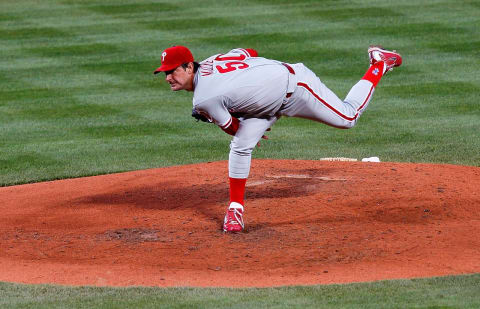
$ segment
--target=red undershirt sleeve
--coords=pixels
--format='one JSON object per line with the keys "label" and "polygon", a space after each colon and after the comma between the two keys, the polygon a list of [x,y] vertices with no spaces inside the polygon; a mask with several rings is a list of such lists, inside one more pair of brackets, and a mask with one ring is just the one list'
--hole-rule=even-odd
{"label": "red undershirt sleeve", "polygon": [[239,125],[239,120],[235,117],[232,116],[230,121],[224,126],[220,126],[221,129],[228,134],[234,136],[236,133],[238,129]]}

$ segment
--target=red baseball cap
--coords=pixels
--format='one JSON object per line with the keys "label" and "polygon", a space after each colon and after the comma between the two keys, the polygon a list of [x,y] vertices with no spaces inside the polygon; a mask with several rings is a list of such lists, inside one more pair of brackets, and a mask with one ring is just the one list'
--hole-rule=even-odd
{"label": "red baseball cap", "polygon": [[187,47],[181,46],[173,46],[168,48],[163,51],[161,55],[162,59],[162,65],[154,71],[154,74],[161,72],[173,70],[179,66],[185,63],[194,62],[193,56],[191,52]]}

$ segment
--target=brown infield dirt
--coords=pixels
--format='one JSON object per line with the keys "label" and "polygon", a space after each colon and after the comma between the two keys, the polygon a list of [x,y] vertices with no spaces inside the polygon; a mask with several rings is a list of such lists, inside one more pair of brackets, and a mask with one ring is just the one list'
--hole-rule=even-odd
{"label": "brown infield dirt", "polygon": [[246,230],[238,234],[224,234],[221,228],[228,201],[227,161],[171,167],[0,188],[0,281],[27,283],[49,283],[69,285],[122,286],[139,285],[143,286],[254,287],[340,283],[475,273],[480,273],[480,167],[429,164],[341,162],[290,160],[253,160],[250,178],[247,183]]}

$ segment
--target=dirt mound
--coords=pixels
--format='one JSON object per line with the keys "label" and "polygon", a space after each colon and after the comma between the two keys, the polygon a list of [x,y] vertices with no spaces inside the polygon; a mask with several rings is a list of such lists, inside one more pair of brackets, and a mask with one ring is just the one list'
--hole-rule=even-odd
{"label": "dirt mound", "polygon": [[244,233],[231,235],[222,233],[221,227],[228,200],[227,161],[173,167],[0,188],[0,281],[65,284],[69,285],[226,286],[234,287],[337,283],[385,279],[434,276],[480,272],[480,192],[480,167],[446,165],[279,160],[254,160],[248,183]]}

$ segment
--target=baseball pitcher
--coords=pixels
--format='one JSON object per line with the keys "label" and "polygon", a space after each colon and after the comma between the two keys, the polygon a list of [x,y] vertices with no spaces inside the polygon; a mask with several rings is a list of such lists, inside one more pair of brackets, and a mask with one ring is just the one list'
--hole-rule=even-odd
{"label": "baseball pitcher", "polygon": [[193,92],[193,105],[192,116],[203,121],[214,123],[227,133],[233,136],[230,146],[228,167],[230,188],[230,201],[223,224],[223,231],[228,232],[241,232],[244,228],[244,201],[246,181],[250,173],[251,155],[254,148],[262,138],[266,138],[265,133],[282,116],[306,118],[339,128],[347,129],[353,127],[367,107],[376,87],[383,75],[402,64],[402,59],[399,53],[386,50],[379,46],[370,46],[368,50],[370,66],[366,73],[351,89],[344,100],[339,99],[313,72],[301,63],[291,64],[260,57],[256,50],[237,48],[223,54],[217,54],[197,63],[189,49],[183,46],[172,46],[161,53],[161,66],[154,73],[164,72],[172,91],[184,90]]}

